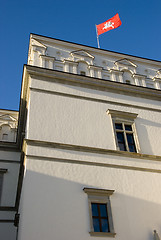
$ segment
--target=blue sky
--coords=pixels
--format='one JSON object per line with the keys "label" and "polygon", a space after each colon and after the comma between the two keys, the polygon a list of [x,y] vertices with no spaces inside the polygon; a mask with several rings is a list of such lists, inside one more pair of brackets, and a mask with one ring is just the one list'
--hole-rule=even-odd
{"label": "blue sky", "polygon": [[26,0],[1,0],[0,11],[0,27],[1,31],[0,38],[1,53],[0,64],[0,87],[1,91],[0,96],[0,108],[18,110],[19,106],[20,95],[23,65],[27,63],[27,58],[29,39],[30,33],[34,33],[73,42],[90,46],[97,47],[95,25],[103,22],[112,17],[118,12],[122,23],[121,27],[100,35],[100,44],[103,49],[114,51],[161,61],[161,0],[117,0],[113,1],[105,0],[83,0],[79,1],[71,0],[66,1],[64,0]]}

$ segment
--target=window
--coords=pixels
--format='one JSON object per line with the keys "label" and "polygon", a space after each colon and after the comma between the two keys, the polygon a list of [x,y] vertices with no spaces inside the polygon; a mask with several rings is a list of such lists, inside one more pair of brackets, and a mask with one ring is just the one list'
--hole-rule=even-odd
{"label": "window", "polygon": [[0,203],[1,201],[2,188],[3,176],[3,175],[4,174],[0,173]]}
{"label": "window", "polygon": [[86,72],[84,71],[80,71],[80,75],[85,76],[86,76]]}
{"label": "window", "polygon": [[115,236],[112,218],[111,206],[110,201],[110,196],[113,194],[114,190],[95,189],[91,188],[83,188],[84,192],[87,193],[88,197],[89,210],[90,222],[90,232],[89,232],[91,236],[109,236],[113,237]]}
{"label": "window", "polygon": [[126,85],[127,84],[131,84],[131,81],[129,80],[125,80]]}
{"label": "window", "polygon": [[2,137],[2,140],[8,140],[8,134],[6,134],[4,133]]}
{"label": "window", "polygon": [[109,232],[109,226],[107,212],[107,205],[104,203],[97,203],[93,202],[92,204],[91,202],[92,213],[92,217],[94,232]]}
{"label": "window", "polygon": [[108,110],[108,114],[110,114],[112,118],[113,124],[114,133],[116,142],[116,146],[117,150],[123,151],[134,152],[139,152],[139,146],[136,131],[134,120],[137,116],[137,114],[125,112],[118,111],[112,110]]}
{"label": "window", "polygon": [[8,172],[7,171],[7,169],[1,169],[0,167],[0,206],[1,204],[2,190],[3,185],[3,181],[4,173]]}
{"label": "window", "polygon": [[119,149],[119,150],[123,151],[136,152],[136,148],[133,135],[132,125],[130,124],[123,123],[119,123],[115,122],[115,127],[117,142]]}

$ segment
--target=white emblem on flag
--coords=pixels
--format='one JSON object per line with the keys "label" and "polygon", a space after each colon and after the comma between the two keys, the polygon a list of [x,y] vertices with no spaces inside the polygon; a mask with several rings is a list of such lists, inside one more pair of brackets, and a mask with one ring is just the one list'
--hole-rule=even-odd
{"label": "white emblem on flag", "polygon": [[114,23],[110,21],[108,22],[106,22],[103,28],[103,30],[107,30],[106,29],[111,27],[114,28]]}

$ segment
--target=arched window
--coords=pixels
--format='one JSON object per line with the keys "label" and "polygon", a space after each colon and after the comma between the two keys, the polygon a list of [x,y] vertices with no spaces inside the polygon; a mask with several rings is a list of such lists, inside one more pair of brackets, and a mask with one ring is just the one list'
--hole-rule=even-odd
{"label": "arched window", "polygon": [[134,80],[132,74],[129,70],[123,70],[123,82],[129,84],[134,84]]}
{"label": "arched window", "polygon": [[78,74],[86,76],[89,76],[89,71],[88,64],[84,61],[79,61],[78,68]]}
{"label": "arched window", "polygon": [[11,135],[12,135],[10,126],[6,124],[2,124],[4,125],[1,125],[0,130],[0,141],[10,141],[10,139]]}

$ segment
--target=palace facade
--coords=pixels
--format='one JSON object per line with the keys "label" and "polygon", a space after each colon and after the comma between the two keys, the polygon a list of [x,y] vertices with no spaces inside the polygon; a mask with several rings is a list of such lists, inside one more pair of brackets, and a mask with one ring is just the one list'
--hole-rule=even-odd
{"label": "palace facade", "polygon": [[24,66],[22,82],[20,109],[19,113],[14,111],[0,110],[0,148],[2,152],[0,164],[0,186],[1,204],[0,211],[1,217],[0,226],[3,239],[34,240],[49,240],[78,239],[83,240],[107,238],[139,240],[149,240],[158,239],[161,234],[161,107],[161,62],[86,46],[42,36],[31,33],[28,57],[28,63]]}

